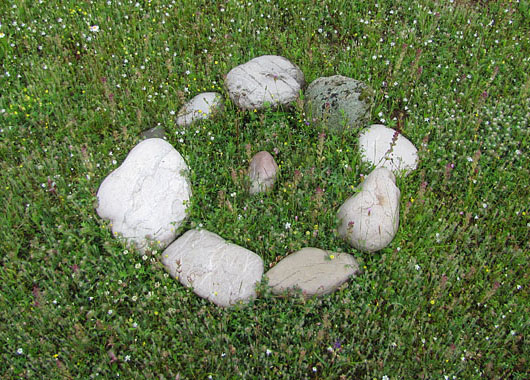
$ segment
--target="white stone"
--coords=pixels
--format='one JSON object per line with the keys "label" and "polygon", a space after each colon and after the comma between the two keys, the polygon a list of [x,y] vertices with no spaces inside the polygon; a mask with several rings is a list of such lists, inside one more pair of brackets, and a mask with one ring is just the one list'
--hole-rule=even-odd
{"label": "white stone", "polygon": [[190,125],[197,120],[210,118],[223,108],[223,103],[221,95],[215,92],[205,92],[207,93],[202,93],[196,96],[183,106],[178,113],[178,116],[176,120],[177,125],[182,126],[186,126]]}
{"label": "white stone", "polygon": [[199,296],[209,300],[219,306],[228,306],[240,303],[245,303],[256,296],[255,285],[260,282],[263,274],[263,262],[261,258],[251,251],[235,244],[228,243],[217,234],[204,230],[189,230],[167,248],[162,254],[162,262],[171,276],[177,279],[185,286],[191,288]]}
{"label": "white stone", "polygon": [[233,68],[226,76],[225,83],[230,97],[237,107],[249,110],[265,108],[264,107],[267,102],[272,106],[289,104],[297,99],[300,91],[305,82],[303,73],[299,68],[284,57],[271,55],[265,55],[253,59],[246,63]]}
{"label": "white stone", "polygon": [[132,149],[122,164],[105,178],[98,191],[97,196],[99,203],[97,210],[98,216],[111,221],[111,227],[114,234],[119,234],[128,241],[134,243],[143,252],[152,241],[164,248],[176,238],[175,231],[186,218],[186,204],[191,196],[191,187],[185,173],[188,168],[182,156],[165,140],[157,138],[151,138],[143,141]]}
{"label": "white stone", "polygon": [[412,170],[416,169],[418,160],[417,150],[411,142],[397,131],[379,124],[374,124],[362,132],[359,139],[359,143],[361,151],[362,160],[371,163],[377,167],[384,167],[396,173],[403,172],[407,174]]}
{"label": "white stone", "polygon": [[249,167],[249,177],[251,181],[250,194],[254,194],[260,192],[264,192],[270,190],[274,185],[276,179],[278,167],[274,159],[271,154],[265,151],[260,151],[251,160]]}
{"label": "white stone", "polygon": [[318,296],[330,293],[335,290],[352,276],[358,272],[359,267],[355,259],[350,254],[326,251],[316,248],[310,248],[308,247],[291,254],[284,258],[265,274],[268,279],[268,285],[271,286],[273,293],[281,293],[285,291],[298,288],[307,296],[317,295]]}
{"label": "white stone", "polygon": [[385,168],[378,168],[367,176],[361,186],[361,191],[347,200],[338,210],[338,219],[340,220],[339,235],[349,242],[352,246],[362,251],[371,252],[377,251],[387,246],[395,236],[399,225],[399,207],[400,191],[395,184],[395,178],[391,171]]}

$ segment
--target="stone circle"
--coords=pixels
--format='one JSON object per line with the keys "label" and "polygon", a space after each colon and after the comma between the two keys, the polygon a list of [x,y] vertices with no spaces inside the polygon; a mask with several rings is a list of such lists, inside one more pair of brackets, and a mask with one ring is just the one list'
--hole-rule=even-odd
{"label": "stone circle", "polygon": [[[99,188],[97,214],[110,221],[113,233],[136,245],[142,253],[154,242],[164,249],[162,263],[170,274],[201,297],[223,307],[247,302],[256,296],[255,286],[263,277],[263,260],[251,250],[227,242],[215,233],[204,230],[189,230],[176,240],[176,230],[186,218],[186,204],[191,196],[191,187],[186,175],[188,168],[179,152],[161,138],[149,138],[163,135],[164,129],[159,127],[143,132],[142,137],[147,138],[132,149],[123,164],[106,177]],[[393,171],[406,174],[417,166],[417,151],[410,141],[393,130],[381,125],[373,125],[360,134],[361,158],[378,166],[360,186],[360,192],[346,200],[336,213],[341,223],[338,230],[340,236],[361,251],[374,252],[387,246],[392,240],[399,226],[399,205],[400,191],[396,186]],[[231,99],[237,107],[246,110],[257,110],[267,106],[287,105],[297,99],[304,84],[304,76],[298,67],[283,57],[269,55],[256,58],[231,70],[226,77],[225,84]],[[278,293],[298,288],[307,296],[319,296],[327,294],[358,273],[359,267],[352,255],[307,247],[289,255],[266,273],[273,292]],[[333,131],[341,131],[345,128],[362,128],[368,119],[374,90],[362,82],[341,75],[316,79],[307,89],[304,107],[317,123],[325,125]],[[198,120],[212,116],[223,108],[221,95],[216,93],[204,93],[196,96],[182,107],[176,121],[177,125],[186,126]],[[262,150],[251,159],[248,172],[251,183],[249,193],[265,192],[273,188],[278,168],[271,154]]]}

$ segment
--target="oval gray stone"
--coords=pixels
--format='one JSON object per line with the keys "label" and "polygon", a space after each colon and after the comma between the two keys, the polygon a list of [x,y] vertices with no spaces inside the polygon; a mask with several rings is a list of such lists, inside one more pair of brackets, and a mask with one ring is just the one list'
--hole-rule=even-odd
{"label": "oval gray stone", "polygon": [[390,244],[396,233],[399,225],[399,207],[400,191],[395,184],[395,178],[391,171],[385,168],[378,168],[368,175],[362,184],[360,192],[346,200],[344,204],[338,209],[338,217],[340,224],[338,231],[340,236],[350,243],[353,247],[366,252],[372,252],[380,250]]}
{"label": "oval gray stone", "polygon": [[267,103],[274,107],[281,105],[286,105],[296,100],[302,87],[305,83],[304,76],[301,70],[287,59],[281,56],[265,55],[253,59],[246,63],[233,68],[226,76],[225,82],[230,98],[238,108],[249,110],[264,108]]}
{"label": "oval gray stone", "polygon": [[206,92],[197,95],[188,102],[180,109],[175,123],[180,126],[187,126],[198,120],[210,118],[222,110],[224,106],[221,95],[215,92]]}
{"label": "oval gray stone", "polygon": [[219,306],[225,307],[240,303],[245,303],[256,296],[255,285],[260,282],[263,272],[263,261],[258,255],[251,251],[235,244],[228,243],[218,235],[203,229],[204,230],[189,230],[164,250],[162,257],[162,262],[171,276],[177,279],[185,286],[191,288],[197,295],[210,301]]}
{"label": "oval gray stone", "polygon": [[176,238],[176,230],[187,216],[186,203],[191,198],[191,187],[186,176],[187,166],[179,152],[163,139],[151,138],[141,142],[132,149],[122,164],[105,178],[97,193],[98,203],[97,212],[99,216],[110,221],[112,230],[115,235],[120,234],[127,241],[133,243],[142,251],[146,249],[150,243],[154,242],[164,248]]}
{"label": "oval gray stone", "polygon": [[362,132],[359,139],[359,144],[363,161],[371,163],[377,167],[384,167],[396,173],[403,172],[406,174],[417,168],[418,157],[417,150],[413,144],[405,137],[395,130],[379,124],[374,124]]}
{"label": "oval gray stone", "polygon": [[313,81],[308,87],[305,93],[305,103],[304,108],[307,116],[319,125],[323,125],[331,131],[337,132],[341,132],[346,129],[354,128],[355,129],[364,127],[370,118],[370,110],[373,102],[374,92],[372,88],[363,82],[354,79],[339,75],[328,77],[320,77]]}
{"label": "oval gray stone", "polygon": [[359,271],[359,266],[355,259],[350,255],[346,253],[337,253],[323,250],[316,248],[304,248],[294,253],[289,255],[283,259],[265,274],[272,289],[273,293],[281,293],[287,290],[298,288],[307,296],[320,295],[328,294],[336,289]]}

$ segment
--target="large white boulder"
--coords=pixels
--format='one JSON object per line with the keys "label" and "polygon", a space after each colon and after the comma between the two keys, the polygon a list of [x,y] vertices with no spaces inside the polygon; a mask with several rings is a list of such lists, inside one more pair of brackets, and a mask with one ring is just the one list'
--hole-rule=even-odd
{"label": "large white boulder", "polygon": [[375,252],[385,247],[393,240],[399,225],[399,207],[400,191],[395,184],[395,178],[391,171],[385,168],[378,168],[368,175],[361,186],[361,191],[347,200],[338,210],[338,218],[340,222],[338,233],[354,247],[365,252]]}
{"label": "large white boulder", "polygon": [[271,55],[265,55],[253,59],[246,63],[233,68],[226,76],[225,83],[231,99],[238,108],[250,110],[263,108],[267,102],[272,106],[285,105],[294,101],[298,98],[299,93],[305,82],[303,73],[299,68],[284,57]]}
{"label": "large white boulder", "polygon": [[255,285],[260,282],[263,272],[263,262],[261,258],[251,251],[237,245],[229,243],[216,234],[203,229],[204,230],[189,230],[167,248],[162,254],[162,262],[171,276],[177,279],[185,286],[191,288],[200,297],[207,299],[219,306],[229,306],[240,303],[245,303],[256,296]]}
{"label": "large white boulder", "polygon": [[375,124],[361,132],[359,140],[362,160],[371,163],[377,167],[384,167],[396,173],[403,172],[406,174],[417,168],[418,157],[417,150],[411,142],[397,131],[379,124]]}
{"label": "large white boulder", "polygon": [[188,102],[180,109],[175,123],[180,126],[187,126],[198,120],[210,118],[223,109],[223,103],[221,95],[215,92],[206,92],[197,95]]}
{"label": "large white boulder", "polygon": [[322,249],[308,247],[291,254],[284,258],[265,274],[268,279],[268,285],[271,286],[273,293],[280,293],[284,291],[295,289],[300,289],[304,295],[309,296],[317,295],[318,296],[330,293],[336,289],[359,271],[359,267],[355,259],[350,255],[346,253],[339,253],[321,250]]}
{"label": "large white boulder", "polygon": [[163,248],[173,241],[176,237],[175,231],[186,218],[186,204],[191,196],[191,187],[186,175],[188,168],[182,156],[165,139],[153,138],[141,142],[131,150],[124,162],[104,179],[97,193],[98,203],[97,212],[100,217],[110,220],[113,233],[121,236],[128,241],[134,243],[142,252],[152,242]]}

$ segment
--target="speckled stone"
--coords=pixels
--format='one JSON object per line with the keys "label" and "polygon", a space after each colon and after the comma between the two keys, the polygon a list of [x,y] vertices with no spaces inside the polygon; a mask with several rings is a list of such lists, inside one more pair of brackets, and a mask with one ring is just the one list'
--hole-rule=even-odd
{"label": "speckled stone", "polygon": [[305,93],[305,111],[307,116],[319,125],[323,125],[333,132],[341,132],[347,129],[356,129],[364,127],[367,123],[370,117],[370,110],[373,102],[374,92],[372,88],[360,81],[339,75],[328,77],[321,77],[312,82],[308,87]]}

